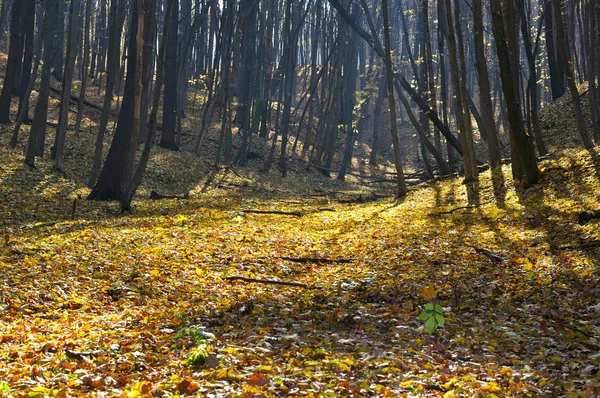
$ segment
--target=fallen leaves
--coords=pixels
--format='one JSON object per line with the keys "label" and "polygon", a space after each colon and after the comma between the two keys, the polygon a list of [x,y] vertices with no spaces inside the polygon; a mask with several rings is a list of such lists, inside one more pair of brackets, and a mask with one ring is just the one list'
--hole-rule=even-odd
{"label": "fallen leaves", "polygon": [[[21,170],[16,154],[2,149],[0,208],[7,216],[1,223],[4,246],[0,251],[0,394],[19,396],[103,396],[193,395],[288,396],[520,396],[599,395],[600,387],[597,376],[600,367],[598,313],[598,249],[551,251],[552,247],[599,239],[596,219],[578,226],[576,215],[591,207],[599,187],[585,154],[557,162],[563,166],[544,172],[542,187],[523,192],[510,185],[509,169],[505,168],[505,194],[497,194],[488,173],[481,180],[482,205],[468,212],[454,212],[443,217],[431,216],[433,207],[453,208],[466,203],[466,189],[453,179],[411,192],[404,203],[335,204],[335,212],[312,212],[324,206],[317,198],[289,204],[294,195],[239,191],[192,193],[186,202],[139,200],[134,215],[118,216],[116,204],[80,202],[76,220],[67,220],[73,192],[85,194],[85,188],[46,175],[45,169]],[[256,280],[292,281],[321,289],[311,290],[266,283],[230,283],[228,274]],[[241,208],[305,213],[302,218],[265,214],[239,215]],[[464,242],[478,243],[492,254],[499,253],[508,261],[493,261]],[[422,323],[442,326],[435,334],[423,334]]]}

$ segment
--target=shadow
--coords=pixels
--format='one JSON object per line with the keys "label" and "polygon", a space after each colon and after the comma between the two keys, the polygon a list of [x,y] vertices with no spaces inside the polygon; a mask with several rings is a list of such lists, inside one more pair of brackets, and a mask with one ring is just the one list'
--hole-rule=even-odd
{"label": "shadow", "polygon": [[503,172],[501,166],[492,168],[491,172],[492,180],[493,187],[494,197],[496,201],[496,206],[501,209],[505,208],[506,204],[505,202],[506,192],[507,191]]}

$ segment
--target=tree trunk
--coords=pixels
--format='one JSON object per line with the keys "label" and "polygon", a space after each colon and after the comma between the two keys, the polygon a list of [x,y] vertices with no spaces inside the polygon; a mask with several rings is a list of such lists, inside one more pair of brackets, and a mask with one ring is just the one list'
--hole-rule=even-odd
{"label": "tree trunk", "polygon": [[68,116],[72,87],[72,82],[74,73],[77,45],[77,22],[79,18],[79,7],[82,0],[71,0],[69,16],[69,24],[67,41],[66,64],[64,68],[63,82],[63,86],[59,114],[59,121],[55,137],[55,151],[54,155],[55,163],[55,169],[64,175],[65,174],[64,161],[64,147],[68,123]]}
{"label": "tree trunk", "polygon": [[[169,34],[169,27],[174,6],[175,0],[168,0],[165,13],[164,26],[166,29],[162,37],[158,56],[156,80],[156,85],[152,102],[152,110],[149,119],[148,126],[140,126],[142,131],[146,127],[146,137],[143,151],[133,176],[126,188],[121,200],[121,211],[127,211],[131,212],[131,201],[141,182],[147,166],[153,144],[156,127],[157,116],[164,75],[165,50]],[[154,9],[154,4],[154,0],[145,0],[144,3],[146,9],[144,13],[145,23],[144,31],[152,28],[153,15],[149,15],[148,11]],[[149,59],[144,59],[144,64],[148,63]]]}
{"label": "tree trunk", "polygon": [[[518,93],[516,89],[514,71],[511,67],[510,53],[504,25],[504,13],[509,13],[514,12],[512,2],[503,9],[501,0],[491,0],[492,25],[496,46],[502,83],[502,90],[507,109],[510,134],[515,145],[511,147],[511,151],[513,162],[518,158],[522,167],[523,174],[522,175],[513,168],[513,178],[523,181],[524,188],[528,188],[538,182],[539,176],[539,171],[536,160],[534,147],[530,136],[525,132]],[[509,43],[514,46],[513,51],[517,43]]]}
{"label": "tree trunk", "polygon": [[397,187],[396,196],[399,198],[406,197],[407,189],[404,177],[401,159],[400,146],[398,135],[395,98],[394,97],[394,85],[393,83],[394,77],[392,65],[392,56],[390,38],[390,27],[388,13],[388,4],[387,0],[382,0],[382,9],[384,29],[385,60],[386,82],[391,122],[391,131],[394,153],[394,159],[396,168],[397,182]]}
{"label": "tree trunk", "polygon": [[36,106],[29,136],[24,164],[35,167],[35,156],[42,156],[45,140],[49,90],[52,57],[54,50],[54,33],[57,13],[58,9],[58,0],[46,0],[43,27],[44,34],[40,37],[44,42],[43,64]]}
{"label": "tree trunk", "polygon": [[110,114],[112,101],[118,72],[119,68],[121,33],[124,21],[125,11],[125,0],[112,0],[111,4],[110,15],[111,20],[109,32],[108,57],[106,87],[103,106],[100,118],[98,133],[96,139],[92,170],[87,185],[90,189],[94,187],[99,174],[102,161],[104,138]]}
{"label": "tree trunk", "polygon": [[63,73],[64,53],[65,19],[65,14],[66,0],[59,0],[59,4],[56,28],[56,42],[54,58],[53,65],[53,75],[57,81],[62,81]]}
{"label": "tree trunk", "polygon": [[572,98],[573,106],[575,111],[579,133],[587,150],[593,148],[593,143],[587,131],[587,127],[583,115],[580,98],[574,73],[573,64],[571,57],[571,53],[566,31],[563,22],[563,18],[560,9],[560,0],[552,0],[553,6],[555,25],[558,31],[557,46],[558,53],[563,54],[563,64],[567,85]]}
{"label": "tree trunk", "polygon": [[178,106],[177,102],[178,95],[177,91],[178,79],[177,70],[178,30],[179,16],[178,7],[179,0],[174,7],[168,34],[169,40],[167,44],[165,63],[165,77],[163,109],[163,120],[161,138],[159,145],[164,148],[175,151],[179,150],[175,140]]}
{"label": "tree trunk", "polygon": [[486,132],[489,159],[492,169],[500,164],[501,157],[498,140],[498,134],[494,124],[494,111],[491,98],[487,64],[485,59],[484,34],[482,4],[482,0],[473,0],[474,36],[474,48],[479,88],[480,104],[484,127]]}
{"label": "tree trunk", "polygon": [[83,70],[81,82],[81,86],[77,110],[77,117],[75,127],[75,135],[79,137],[81,123],[83,114],[83,106],[85,99],[87,85],[89,65],[89,61],[90,39],[89,40],[92,9],[92,0],[86,0],[85,20],[84,35],[83,58]]}
{"label": "tree trunk", "polygon": [[135,128],[136,110],[138,113],[137,118],[139,118],[139,108],[136,100],[139,89],[135,84],[139,82],[138,69],[137,43],[138,29],[138,1],[133,1],[131,16],[130,34],[127,63],[127,77],[125,83],[124,94],[115,133],[103,168],[96,185],[87,198],[91,200],[121,200],[125,189],[131,178],[135,150],[137,141]]}
{"label": "tree trunk", "polygon": [[2,92],[0,96],[0,123],[10,123],[10,108],[14,85],[17,80],[17,75],[19,74],[17,70],[21,61],[23,45],[21,41],[21,33],[23,13],[23,9],[26,4],[20,0],[15,0],[12,10],[11,20],[10,41],[8,59]]}

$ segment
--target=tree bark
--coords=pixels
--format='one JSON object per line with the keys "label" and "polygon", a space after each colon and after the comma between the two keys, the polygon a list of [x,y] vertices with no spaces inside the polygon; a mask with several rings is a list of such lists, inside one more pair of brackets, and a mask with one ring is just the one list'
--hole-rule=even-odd
{"label": "tree bark", "polygon": [[[509,49],[504,26],[504,12],[514,12],[513,7],[507,6],[503,11],[501,0],[491,0],[492,27],[495,40],[497,53],[499,62],[500,74],[502,81],[502,90],[507,109],[509,123],[510,127],[509,131],[513,141],[517,144],[511,148],[513,162],[518,158],[522,167],[523,174],[517,173],[513,167],[513,178],[523,181],[524,188],[528,188],[537,183],[539,176],[539,171],[532,142],[530,136],[526,134],[523,123],[519,98],[516,88],[514,72],[511,67],[511,63]],[[517,43],[512,43],[515,47]]]}

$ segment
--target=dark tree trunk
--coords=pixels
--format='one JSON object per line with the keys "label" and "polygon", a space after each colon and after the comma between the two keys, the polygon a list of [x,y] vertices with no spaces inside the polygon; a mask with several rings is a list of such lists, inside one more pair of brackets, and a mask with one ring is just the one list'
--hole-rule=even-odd
{"label": "dark tree trunk", "polygon": [[587,131],[586,123],[584,119],[579,92],[578,92],[571,55],[571,51],[563,21],[562,15],[560,11],[560,0],[552,0],[554,8],[554,15],[555,25],[558,31],[557,46],[558,53],[563,54],[563,67],[565,72],[567,85],[572,98],[573,106],[575,111],[577,122],[579,132],[585,147],[589,150],[594,146]]}
{"label": "dark tree trunk", "polygon": [[100,118],[98,133],[96,139],[92,170],[87,185],[90,188],[94,187],[99,174],[102,160],[104,138],[110,113],[113,95],[117,78],[119,68],[121,33],[124,21],[125,11],[125,0],[113,0],[111,4],[110,15],[111,23],[110,21],[108,52],[108,61],[106,85],[103,107]]}
{"label": "dark tree trunk", "polygon": [[179,14],[178,9],[178,1],[176,1],[172,15],[172,19],[169,28],[169,39],[167,45],[165,63],[165,79],[164,90],[163,113],[163,119],[161,139],[159,145],[164,148],[175,151],[179,149],[176,144],[175,137],[178,110],[177,105],[177,91],[178,79],[177,75],[178,31]]}
{"label": "dark tree trunk", "polygon": [[55,169],[65,175],[64,160],[64,148],[68,123],[68,115],[70,102],[71,98],[72,84],[74,73],[77,45],[77,27],[79,16],[79,7],[82,0],[71,0],[69,15],[69,20],[67,41],[66,64],[64,68],[63,81],[63,86],[59,114],[59,122],[56,131],[54,149]]}
{"label": "dark tree trunk", "polygon": [[[152,102],[152,110],[149,119],[148,126],[140,126],[142,131],[146,128],[146,135],[144,147],[140,159],[133,176],[124,193],[121,200],[121,211],[131,211],[131,201],[135,193],[141,182],[150,158],[150,154],[153,144],[156,127],[157,116],[164,75],[164,65],[166,44],[169,36],[168,31],[175,0],[168,0],[165,15],[164,26],[167,27],[167,33],[162,36],[159,50],[157,66],[156,85]],[[144,6],[145,10],[144,14],[145,22],[144,33],[148,30],[154,29],[153,20],[154,16],[147,13],[155,9],[155,0],[144,0]],[[147,51],[143,57],[152,55]],[[144,65],[150,62],[144,58]],[[148,48],[145,42],[144,49]]]}
{"label": "dark tree trunk", "polygon": [[45,142],[49,89],[52,57],[54,50],[54,34],[56,19],[58,8],[58,0],[46,0],[43,27],[44,34],[40,37],[44,40],[44,45],[43,64],[37,101],[27,146],[25,160],[25,164],[35,167],[35,156],[42,156]]}
{"label": "dark tree trunk", "polygon": [[481,109],[484,127],[486,132],[490,165],[493,168],[500,164],[501,157],[498,140],[498,134],[494,124],[494,111],[491,99],[487,64],[485,58],[483,15],[481,0],[473,0],[474,34],[474,49],[479,88],[480,105]]}
{"label": "dark tree trunk", "polygon": [[86,0],[84,35],[83,58],[83,71],[81,81],[81,87],[79,97],[77,112],[77,117],[75,127],[75,136],[79,135],[81,123],[83,115],[83,105],[85,98],[88,77],[89,61],[90,39],[89,40],[92,9],[92,0]]}
{"label": "dark tree trunk", "polygon": [[20,110],[25,98],[25,94],[30,81],[33,58],[34,46],[35,24],[35,0],[25,0],[25,4],[23,6],[22,34],[24,37],[24,51],[20,77],[21,81],[19,91],[20,98],[19,99],[19,110]]}
{"label": "dark tree trunk", "polygon": [[[527,188],[537,183],[539,176],[539,170],[537,165],[533,143],[530,136],[525,132],[521,110],[519,96],[515,82],[515,72],[511,66],[511,53],[505,30],[505,18],[504,13],[510,13],[515,11],[512,2],[511,2],[503,8],[500,0],[491,0],[491,4],[492,24],[500,70],[500,74],[502,81],[502,90],[507,108],[510,134],[515,145],[511,148],[513,162],[519,158],[523,173],[522,175],[513,167],[513,178],[523,181],[523,185]],[[513,53],[516,47],[516,43],[510,43],[513,47]]]}
{"label": "dark tree trunk", "polygon": [[54,57],[53,70],[53,75],[57,81],[62,81],[63,74],[64,52],[65,21],[65,14],[66,0],[59,0],[59,5],[57,18],[56,31],[56,41]]}
{"label": "dark tree trunk", "polygon": [[10,108],[12,96],[14,93],[13,89],[15,84],[18,80],[19,71],[18,70],[21,61],[23,46],[21,40],[22,20],[25,3],[20,0],[16,0],[12,9],[11,21],[10,42],[8,58],[5,77],[1,95],[0,96],[0,123],[10,123]]}
{"label": "dark tree trunk", "polygon": [[124,191],[131,178],[134,158],[132,153],[137,141],[134,141],[136,134],[133,130],[136,105],[137,40],[138,24],[138,1],[133,1],[131,16],[131,24],[129,30],[130,37],[129,42],[127,64],[127,77],[125,83],[124,94],[116,130],[103,168],[96,185],[87,198],[91,200],[121,200]]}
{"label": "dark tree trunk", "polygon": [[557,36],[555,26],[553,5],[547,0],[544,12],[545,34],[546,48],[551,85],[552,99],[555,100],[561,97],[565,92],[565,86],[563,64],[561,58],[561,54],[557,52],[555,45]]}

